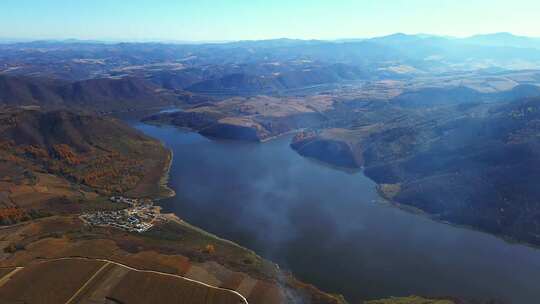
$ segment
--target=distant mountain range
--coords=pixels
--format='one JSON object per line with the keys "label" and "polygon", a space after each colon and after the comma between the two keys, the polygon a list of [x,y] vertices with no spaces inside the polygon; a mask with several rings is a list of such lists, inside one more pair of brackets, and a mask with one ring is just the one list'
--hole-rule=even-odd
{"label": "distant mountain range", "polygon": [[534,38],[522,36],[517,36],[510,33],[506,33],[501,33],[489,34],[481,35],[477,35],[470,37],[462,39],[461,40],[468,43],[487,46],[517,47],[524,48],[540,48],[540,38]]}
{"label": "distant mountain range", "polygon": [[[449,36],[442,36],[422,34],[410,35],[402,33],[398,33],[386,36],[376,37],[368,39],[363,39],[363,41],[367,41],[379,43],[392,44],[410,43],[430,41],[450,41],[460,43],[483,46],[500,47],[534,48],[540,48],[540,37],[532,37],[520,36],[505,32],[500,33],[482,34],[461,38]],[[348,40],[352,42],[356,40]]]}
{"label": "distant mountain range", "polygon": [[263,40],[243,40],[233,41],[229,40],[221,41],[200,41],[178,40],[143,39],[135,40],[114,40],[84,39],[68,38],[70,39],[45,39],[39,40],[28,38],[0,38],[0,43],[12,44],[16,43],[47,44],[108,44],[131,43],[143,43],[187,45],[223,44],[248,45],[252,46],[256,44],[267,46],[278,46],[310,43],[331,42],[344,43],[366,41],[372,41],[399,42],[423,39],[440,39],[457,40],[473,44],[493,46],[523,47],[527,48],[531,47],[536,48],[540,47],[540,37],[532,37],[516,35],[508,32],[499,32],[497,33],[479,34],[462,38],[447,36],[428,34],[413,34],[397,33],[385,36],[379,36],[371,38],[351,38],[331,40],[320,40],[314,39],[308,40],[283,38]]}
{"label": "distant mountain range", "polygon": [[[477,79],[481,77],[507,83],[500,89],[498,85],[478,84],[496,91],[508,90],[519,84],[537,84],[540,79],[533,76],[526,80],[506,79],[498,74],[507,71],[540,69],[540,39],[501,33],[460,38],[446,37],[421,34],[413,35],[399,33],[387,36],[358,40],[334,41],[287,39],[196,44],[146,43],[105,43],[97,41],[64,40],[60,41],[37,41],[0,44],[0,104],[33,104],[66,105],[76,107],[90,107],[106,110],[112,109],[170,105],[180,100],[192,103],[204,102],[212,98],[243,95],[283,95],[335,89],[339,84],[356,83],[374,83],[380,81],[413,81],[419,78],[447,77]],[[440,83],[452,81],[447,78]],[[459,84],[450,86],[467,86]]]}
{"label": "distant mountain range", "polygon": [[[540,59],[540,38],[517,36],[507,33],[501,33],[460,38],[420,34],[412,35],[399,33],[392,35],[360,40],[352,39],[333,41],[286,39],[195,44],[161,43],[116,43],[93,41],[68,40],[58,41],[35,41],[0,44],[0,71],[8,68],[10,73],[31,72],[27,66],[14,69],[12,65],[18,62],[27,64],[46,63],[61,60],[73,68],[73,60],[87,60],[82,62],[94,74],[104,69],[108,71],[131,65],[142,65],[154,63],[177,62],[191,67],[211,64],[228,65],[249,65],[265,63],[308,61],[331,64],[340,63],[375,69],[390,62],[410,64],[427,71],[440,66],[448,68],[453,64],[467,62],[472,68],[476,62],[489,62],[493,65],[508,66],[512,61],[521,60],[537,66]],[[93,77],[90,75],[77,75],[75,70],[69,73],[78,78]],[[52,67],[38,71],[44,73]],[[57,75],[63,77],[67,75]]]}

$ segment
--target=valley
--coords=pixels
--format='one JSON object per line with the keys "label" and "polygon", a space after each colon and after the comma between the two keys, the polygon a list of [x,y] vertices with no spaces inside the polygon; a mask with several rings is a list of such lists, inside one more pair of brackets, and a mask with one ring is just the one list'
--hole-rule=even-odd
{"label": "valley", "polygon": [[[411,294],[422,294],[425,298],[456,296],[456,303],[467,303],[466,299],[497,299],[501,303],[511,302],[527,303],[537,298],[535,278],[540,278],[540,255],[538,250],[524,245],[509,243],[492,235],[435,221],[426,216],[395,207],[378,195],[376,184],[358,170],[348,170],[300,156],[288,146],[294,135],[283,136],[261,144],[250,142],[210,139],[196,133],[169,126],[155,126],[133,121],[135,127],[153,137],[158,138],[174,151],[175,160],[171,169],[170,186],[176,190],[177,197],[160,201],[164,212],[172,212],[208,231],[252,249],[264,257],[276,262],[284,269],[289,269],[300,278],[332,293],[343,294],[350,303],[386,298],[388,294],[406,297]],[[461,275],[465,272],[469,274],[466,278]],[[208,209],[213,211],[209,218]]]}
{"label": "valley", "polygon": [[[245,303],[247,297],[250,302],[269,303],[290,302],[289,298],[297,298],[316,303],[345,303],[342,298],[321,292],[313,286],[302,283],[290,274],[282,272],[277,265],[263,259],[251,251],[194,227],[172,214],[152,213],[148,201],[172,196],[173,192],[162,183],[171,161],[170,152],[157,141],[112,118],[70,112],[63,110],[44,111],[33,109],[7,108],[1,115],[3,123],[0,133],[3,142],[1,160],[4,167],[2,179],[2,223],[7,226],[0,228],[0,268],[7,269],[5,282],[0,287],[0,302],[26,301],[44,303],[106,301],[111,298],[132,303],[145,303],[149,298],[135,297],[129,290],[141,280],[152,280],[146,289],[139,289],[143,293],[150,292],[158,296],[162,287],[165,293],[161,303],[175,302],[175,297],[170,298],[169,289],[173,286],[191,302],[204,303]],[[144,217],[155,216],[150,227],[146,222],[135,225],[135,229],[120,227],[122,214],[137,221],[144,221]],[[119,288],[94,286],[93,276],[103,276],[104,280],[114,280]],[[120,277],[107,277],[105,273],[114,272],[116,266],[131,269]],[[104,224],[100,222],[107,215],[118,216],[114,223]],[[137,199],[113,198],[108,197],[119,192]],[[37,280],[30,292],[23,288],[29,280]],[[40,274],[56,280],[52,286],[40,278]]]}
{"label": "valley", "polygon": [[[539,177],[540,47],[534,39],[497,34],[465,38],[396,34],[368,39],[335,41],[283,39],[218,43],[105,43],[97,41],[44,41],[0,43],[0,302],[55,303],[173,303],[176,299],[191,303],[316,303],[324,304],[435,303],[439,304],[534,303],[540,296],[535,284],[540,276],[540,224],[539,194],[534,182]],[[56,286],[48,290],[46,276]]]}

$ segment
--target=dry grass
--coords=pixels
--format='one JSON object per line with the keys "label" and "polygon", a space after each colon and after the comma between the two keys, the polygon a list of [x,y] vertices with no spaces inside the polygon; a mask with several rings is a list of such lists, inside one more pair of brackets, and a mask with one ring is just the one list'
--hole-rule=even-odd
{"label": "dry grass", "polygon": [[258,281],[253,288],[248,299],[249,303],[271,304],[275,304],[284,303],[283,295],[280,289],[274,284],[270,284],[262,281]]}
{"label": "dry grass", "polygon": [[[0,268],[19,266],[32,267],[38,260],[68,257],[80,257],[110,260],[141,270],[149,270],[180,275],[198,280],[217,287],[223,287],[236,290],[245,296],[255,299],[250,303],[283,303],[287,301],[281,297],[280,286],[275,281],[278,273],[274,265],[263,261],[251,252],[231,243],[216,238],[186,224],[172,223],[180,230],[170,230],[166,233],[178,235],[173,240],[128,233],[110,228],[88,228],[75,216],[55,216],[18,224],[10,228],[0,230],[0,246],[15,244],[18,249],[14,252],[0,256]],[[99,275],[100,281],[88,285],[88,289],[79,296],[86,297],[111,295],[126,303],[168,303],[166,299],[178,297],[187,299],[191,297],[199,302],[184,301],[184,303],[236,303],[215,291],[195,289],[191,292],[185,283],[172,282],[152,276],[136,275],[129,280],[122,283],[118,278],[114,280],[108,276],[109,266]],[[292,279],[287,279],[284,283],[301,292],[323,300],[316,303],[340,303],[315,289],[307,289],[298,284]],[[46,270],[46,275],[53,277],[60,276],[65,277],[71,274]],[[217,251],[211,254],[204,252],[205,245],[212,243]],[[100,285],[103,280],[112,280],[116,282],[107,289],[105,285]],[[139,288],[133,288],[134,284],[139,284],[145,295],[139,295]],[[12,299],[22,291],[17,289],[10,293]],[[137,302],[148,300],[148,294],[160,301]],[[242,263],[246,259],[251,259],[249,264]],[[113,292],[111,288],[114,284],[118,285]],[[33,303],[31,298],[27,298],[28,302]],[[127,301],[136,298],[135,302]],[[0,287],[0,295],[4,292]]]}
{"label": "dry grass", "polygon": [[121,258],[122,263],[128,264],[132,267],[139,269],[149,269],[167,273],[182,275],[186,274],[188,272],[192,265],[188,258],[178,255],[174,255],[160,254],[155,251],[143,251],[135,254],[131,254]]}
{"label": "dry grass", "polygon": [[276,98],[267,96],[256,96],[247,98],[239,97],[231,98],[217,103],[210,107],[201,107],[188,111],[211,113],[242,118],[252,117],[258,115],[270,117],[284,117],[296,114],[304,113],[321,112],[331,109],[334,101],[332,97],[327,95],[316,95],[314,96],[306,96],[301,98],[291,97]]}
{"label": "dry grass", "polygon": [[0,268],[0,279],[1,279],[6,275],[13,271],[16,268],[12,267],[8,267],[4,268]]}
{"label": "dry grass", "polygon": [[226,291],[211,289],[199,284],[177,278],[169,277],[151,273],[142,273],[130,271],[114,289],[109,297],[123,303],[128,303],[132,304],[143,303],[161,303],[165,304],[170,303],[210,304],[214,303],[219,304],[235,304],[242,303],[242,299],[238,296]]}
{"label": "dry grass", "polygon": [[14,275],[0,290],[0,303],[18,303],[51,304],[64,303],[105,263],[94,261],[68,260],[61,260],[63,261],[37,262],[26,267]]}

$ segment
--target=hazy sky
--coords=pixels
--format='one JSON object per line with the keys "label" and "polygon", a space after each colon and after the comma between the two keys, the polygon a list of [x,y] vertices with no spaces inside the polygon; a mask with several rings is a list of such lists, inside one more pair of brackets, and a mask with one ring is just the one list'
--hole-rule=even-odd
{"label": "hazy sky", "polygon": [[475,34],[505,31],[523,35],[540,36],[540,0],[375,0],[371,1],[355,0],[161,0],[0,0],[0,38],[24,38],[39,39],[62,38],[135,40],[151,39],[158,40],[233,40],[278,38],[282,37],[330,39],[379,36],[397,32],[412,33],[423,33],[462,36]]}

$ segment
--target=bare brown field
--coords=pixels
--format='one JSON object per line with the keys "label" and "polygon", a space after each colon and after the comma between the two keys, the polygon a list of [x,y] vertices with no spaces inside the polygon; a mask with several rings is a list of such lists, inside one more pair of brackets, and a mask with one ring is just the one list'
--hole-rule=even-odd
{"label": "bare brown field", "polygon": [[11,195],[11,199],[19,206],[26,209],[33,208],[38,208],[45,202],[58,196],[50,194],[40,193],[33,191],[31,192],[17,192]]}
{"label": "bare brown field", "polygon": [[257,283],[258,281],[251,278],[247,276],[246,276],[242,278],[242,280],[236,289],[237,291],[246,297],[249,297],[251,294],[253,289]]}
{"label": "bare brown field", "polygon": [[275,284],[271,284],[267,282],[258,281],[255,285],[248,298],[249,303],[272,304],[280,303],[284,303],[285,300],[282,292],[279,287]]}
{"label": "bare brown field", "polygon": [[33,234],[37,236],[45,234],[58,233],[64,233],[64,232],[76,230],[81,228],[83,224],[79,218],[75,217],[54,216],[47,218],[38,220],[28,224],[23,227],[25,227],[24,232],[25,234],[29,235]]}
{"label": "bare brown field", "polygon": [[185,277],[192,279],[197,281],[204,282],[213,286],[219,286],[221,285],[221,281],[216,277],[216,273],[211,272],[207,270],[204,266],[205,265],[192,265],[192,266],[189,271],[185,274]]}
{"label": "bare brown field", "polygon": [[16,268],[14,267],[7,267],[5,268],[0,268],[0,280],[6,275],[13,271]]}
{"label": "bare brown field", "polygon": [[104,263],[96,261],[68,260],[56,261],[36,262],[26,267],[14,275],[0,290],[0,303],[7,303],[55,304],[65,303]]}
{"label": "bare brown field", "polygon": [[159,254],[158,252],[152,251],[143,251],[138,253],[129,255],[122,258],[122,262],[123,262],[137,269],[150,269],[162,272],[174,274],[183,275],[187,273],[191,267],[191,263],[187,257],[176,255]]}
{"label": "bare brown field", "polygon": [[245,275],[244,275],[240,273],[232,273],[227,279],[223,281],[221,287],[229,289],[237,290],[238,291],[244,295],[246,295],[239,290],[240,285],[244,279]]}
{"label": "bare brown field", "polygon": [[202,304],[233,304],[244,303],[241,298],[233,293],[221,290],[211,289],[199,284],[184,280],[160,275],[152,273],[141,273],[130,271],[122,280],[111,293],[109,297],[122,303],[138,304],[136,303],[161,303],[165,304],[169,303]]}
{"label": "bare brown field", "polygon": [[[293,294],[297,292],[310,298],[318,298],[323,299],[318,303],[341,303],[330,296],[297,284],[293,277],[285,276],[282,284],[277,284],[276,279],[279,273],[275,265],[265,262],[250,251],[202,232],[188,225],[180,225],[179,230],[171,230],[178,236],[171,240],[148,235],[131,234],[112,228],[93,228],[85,226],[76,216],[53,216],[19,224],[0,230],[0,244],[3,255],[0,255],[0,267],[9,267],[22,266],[24,271],[31,271],[40,261],[64,258],[82,258],[107,260],[140,270],[183,276],[212,286],[235,290],[245,297],[250,297],[262,303],[274,304],[287,303],[288,299],[281,297],[280,288],[288,288]],[[153,276],[137,275],[114,288],[124,280],[120,278],[126,274],[109,265],[96,276],[96,282],[90,282],[76,298],[89,300],[93,297],[117,296],[117,301],[130,300],[134,292],[127,291],[136,283],[148,289],[147,294],[160,298],[179,297],[204,302],[190,302],[186,300],[182,303],[230,303],[221,301],[222,294],[216,290],[197,289],[191,293],[182,290],[189,287],[183,283],[155,280]],[[71,274],[44,269],[44,275],[55,277],[65,277]],[[210,243],[215,245],[215,252],[209,254],[203,249]],[[9,294],[12,300],[22,287],[17,285]],[[168,303],[165,298],[164,302],[122,302],[125,303]],[[105,280],[112,280],[109,286],[99,284]],[[36,274],[36,280],[43,280],[43,276]],[[144,294],[137,299],[149,299]],[[28,298],[28,303],[32,303],[33,298]],[[51,289],[60,288],[53,285]],[[247,259],[251,262],[243,263]]]}
{"label": "bare brown field", "polygon": [[229,269],[224,267],[220,264],[213,261],[209,261],[201,264],[200,266],[204,268],[208,273],[212,274],[215,279],[219,280],[221,286],[223,287],[225,283],[226,282],[230,281],[231,277],[234,277],[237,273]]}
{"label": "bare brown field", "polygon": [[103,270],[94,277],[92,281],[87,284],[87,285],[77,298],[77,303],[84,304],[107,303],[106,299],[110,296],[111,292],[130,270],[124,267],[109,263]]}

